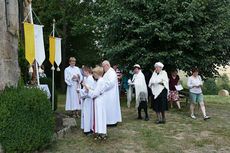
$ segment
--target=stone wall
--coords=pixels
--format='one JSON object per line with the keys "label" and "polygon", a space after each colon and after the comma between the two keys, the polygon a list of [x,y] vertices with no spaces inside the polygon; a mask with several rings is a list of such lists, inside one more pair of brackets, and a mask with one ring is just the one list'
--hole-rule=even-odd
{"label": "stone wall", "polygon": [[[4,90],[5,86],[16,86],[19,78],[20,76],[20,71],[18,63],[18,45],[19,25],[19,21],[18,0],[0,0],[0,91]],[[5,3],[8,2],[8,4]]]}

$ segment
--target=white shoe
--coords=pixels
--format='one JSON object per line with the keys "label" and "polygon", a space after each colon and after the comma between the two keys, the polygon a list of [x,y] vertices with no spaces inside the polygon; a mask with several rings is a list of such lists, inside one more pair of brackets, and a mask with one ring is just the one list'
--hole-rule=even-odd
{"label": "white shoe", "polygon": [[191,115],[192,120],[193,119],[195,119],[197,118],[193,115]]}
{"label": "white shoe", "polygon": [[208,116],[204,116],[204,120],[210,119],[212,117]]}

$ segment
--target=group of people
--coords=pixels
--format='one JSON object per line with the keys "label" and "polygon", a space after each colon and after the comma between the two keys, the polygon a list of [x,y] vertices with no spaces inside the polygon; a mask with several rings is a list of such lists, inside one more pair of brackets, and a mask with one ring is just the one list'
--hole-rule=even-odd
{"label": "group of people", "polygon": [[78,110],[81,110],[81,127],[86,135],[89,135],[93,133],[97,133],[99,135],[94,139],[101,140],[105,140],[107,137],[107,125],[116,126],[118,122],[122,122],[122,119],[120,105],[120,101],[118,85],[118,81],[116,73],[113,68],[111,68],[109,61],[106,60],[102,62],[101,66],[97,66],[91,70],[91,68],[87,66],[82,66],[83,77],[81,71],[76,65],[76,60],[73,56],[69,60],[70,66],[65,69],[65,81],[67,85],[66,102],[66,111],[72,111],[73,115],[77,117],[79,116]]}
{"label": "group of people", "polygon": [[[86,135],[94,133],[98,134],[95,139],[100,140],[105,140],[107,137],[107,125],[116,126],[118,122],[122,122],[120,103],[120,87],[122,79],[122,75],[119,69],[116,67],[111,68],[109,61],[103,61],[101,65],[92,69],[87,66],[83,66],[81,69],[75,66],[76,62],[76,58],[72,57],[69,60],[70,66],[65,69],[65,81],[67,85],[66,102],[66,111],[72,111],[74,117],[80,117],[79,110],[81,110],[81,127]],[[174,70],[168,78],[167,71],[163,70],[164,66],[160,61],[154,64],[154,71],[147,85],[144,75],[141,70],[141,66],[138,64],[133,65],[133,70],[134,74],[132,79],[127,80],[129,88],[127,90],[127,102],[129,107],[132,99],[132,94],[134,90],[138,115],[137,119],[142,119],[141,110],[144,109],[145,113],[145,121],[149,121],[148,110],[147,111],[149,96],[151,97],[151,107],[156,113],[157,121],[154,123],[159,124],[166,124],[166,117],[165,113],[168,109],[168,100],[172,106],[175,101],[180,111],[181,108],[179,100],[179,95],[176,86],[180,84],[180,79],[177,74],[177,70]],[[196,67],[193,71],[193,75],[188,80],[187,85],[189,89],[191,102],[190,108],[191,112],[191,118],[196,119],[194,112],[195,104],[199,103],[205,120],[210,119],[206,114],[201,87],[202,87],[202,82],[201,78],[198,74],[198,70]],[[148,88],[149,87],[151,90],[151,95],[148,96]]]}
{"label": "group of people", "polygon": [[[159,124],[166,124],[166,117],[165,113],[168,109],[168,103],[169,101],[172,109],[174,101],[177,105],[179,110],[181,110],[178,91],[176,88],[180,83],[180,78],[179,78],[177,70],[173,70],[169,76],[165,70],[163,70],[164,66],[162,62],[157,62],[154,66],[154,71],[149,81],[148,86],[151,90],[151,107],[156,113],[157,121],[154,123]],[[132,97],[132,93],[135,89],[136,103],[136,107],[138,111],[138,115],[137,119],[142,119],[141,113],[141,109],[144,109],[145,113],[145,121],[149,120],[147,109],[148,95],[147,87],[144,74],[142,73],[140,65],[136,64],[135,63],[134,67],[134,74],[132,79],[128,80],[129,88],[127,95],[127,103],[129,108]],[[190,103],[191,118],[196,119],[194,112],[195,104],[198,103],[200,104],[200,107],[203,114],[204,120],[210,119],[210,116],[207,116],[204,104],[203,96],[201,86],[202,88],[202,78],[198,75],[199,71],[197,68],[193,68],[192,75],[188,79],[187,86],[189,89],[190,98],[191,104]]]}

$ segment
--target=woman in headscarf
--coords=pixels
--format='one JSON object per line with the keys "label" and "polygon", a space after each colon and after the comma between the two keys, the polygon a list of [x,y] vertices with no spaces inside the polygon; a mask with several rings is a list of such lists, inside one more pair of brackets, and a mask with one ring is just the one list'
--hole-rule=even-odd
{"label": "woman in headscarf", "polygon": [[[165,124],[166,122],[165,111],[168,110],[168,101],[167,97],[169,92],[169,86],[167,72],[163,70],[162,70],[164,66],[161,62],[158,62],[154,64],[155,70],[153,73],[151,78],[149,82],[149,87],[151,88],[152,92],[152,96],[151,100],[152,100],[151,104],[151,108],[156,112],[157,118],[156,124]],[[161,112],[162,117],[161,119],[160,114]]]}

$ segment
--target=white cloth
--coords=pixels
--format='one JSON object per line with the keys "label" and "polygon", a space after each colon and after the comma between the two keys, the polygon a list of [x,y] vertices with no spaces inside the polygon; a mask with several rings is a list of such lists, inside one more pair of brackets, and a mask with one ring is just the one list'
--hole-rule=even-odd
{"label": "white cloth", "polygon": [[198,94],[202,93],[202,91],[201,87],[197,87],[199,88],[196,87],[192,87],[195,86],[200,86],[201,85],[202,87],[203,83],[202,80],[200,76],[197,76],[196,78],[192,76],[188,78],[187,85],[189,89],[190,92],[193,93]]}
{"label": "white cloth", "polygon": [[45,51],[44,47],[43,32],[43,26],[39,25],[35,25],[34,23],[34,29],[35,45],[35,58],[38,63],[39,66],[41,66],[45,59]]}
{"label": "white cloth", "polygon": [[47,77],[45,73],[40,73],[39,76],[41,78],[46,78]]}
{"label": "white cloth", "polygon": [[106,109],[105,105],[106,101],[105,102],[104,96],[105,82],[103,78],[101,78],[96,82],[95,87],[95,89],[94,90],[90,89],[88,93],[88,96],[94,99],[94,108],[93,108],[95,123],[94,121],[95,127],[95,133],[104,134],[108,133],[107,132],[106,117],[107,119],[106,113]]}
{"label": "white cloth", "polygon": [[[169,95],[169,83],[168,76],[166,71],[163,70],[158,74],[154,71],[148,85],[151,88],[152,92],[153,96],[154,94],[154,99],[156,99],[165,87],[167,90]],[[163,84],[164,85],[159,84],[161,81]]]}
{"label": "white cloth", "polygon": [[[82,103],[81,120],[81,129],[84,129],[84,132],[90,132],[90,131],[93,127],[93,109],[92,111],[93,103],[93,99],[89,97],[87,91],[84,86],[84,88],[80,90],[80,93],[82,100],[83,98]],[[84,81],[86,85],[92,89],[94,89],[94,86],[95,82],[92,76],[91,75],[87,77],[84,77]]]}
{"label": "white cloth", "polygon": [[116,73],[113,68],[111,68],[104,74],[103,78],[105,82],[105,97],[106,114],[107,124],[115,124],[118,122],[122,122],[121,112],[120,105],[120,99],[119,95],[118,82]]}
{"label": "white cloth", "polygon": [[[81,105],[78,97],[80,97],[80,94],[77,93],[77,88],[82,88],[79,86],[81,86],[80,84],[82,80],[82,76],[81,75],[80,70],[79,68],[75,66],[73,67],[70,66],[66,68],[64,72],[65,77],[65,81],[67,85],[66,99],[66,103],[65,110],[70,110],[72,111],[77,110],[81,110]],[[79,74],[80,78],[81,79],[74,79],[73,81],[72,76]],[[78,81],[79,83],[76,82]]]}
{"label": "white cloth", "polygon": [[43,90],[46,94],[48,99],[50,99],[51,96],[49,88],[47,84],[40,84],[39,88],[41,89],[39,90]]}
{"label": "white cloth", "polygon": [[43,91],[44,91],[47,96],[48,99],[50,99],[51,95],[49,88],[47,84],[40,84],[40,86],[34,86],[36,87],[32,86],[33,87],[27,86],[23,86],[26,88],[38,88]]}
{"label": "white cloth", "polygon": [[[144,74],[143,74],[141,70],[139,70],[138,74],[134,74],[134,76],[133,76],[131,85],[135,85],[134,86],[135,87],[136,103],[136,108],[138,108],[140,103],[140,93],[143,92],[144,92],[146,97],[145,98],[148,102],[148,94],[147,87]],[[130,86],[130,91],[131,89],[132,86]]]}
{"label": "white cloth", "polygon": [[57,38],[56,36],[55,41],[55,63],[57,64],[58,68],[62,60],[61,55],[61,38]]}

